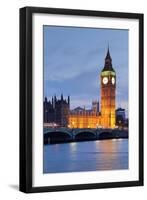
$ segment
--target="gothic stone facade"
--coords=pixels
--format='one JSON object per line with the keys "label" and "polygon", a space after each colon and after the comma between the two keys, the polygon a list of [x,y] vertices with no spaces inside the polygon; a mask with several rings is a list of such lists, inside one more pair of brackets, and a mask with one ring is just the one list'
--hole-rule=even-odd
{"label": "gothic stone facade", "polygon": [[57,97],[56,96],[52,97],[52,101],[48,101],[46,97],[45,96],[44,107],[44,123],[54,123],[58,125],[59,126],[66,127],[68,126],[68,122],[70,101],[70,97],[68,95],[68,99],[63,99],[63,95],[61,95],[61,99],[57,99]]}

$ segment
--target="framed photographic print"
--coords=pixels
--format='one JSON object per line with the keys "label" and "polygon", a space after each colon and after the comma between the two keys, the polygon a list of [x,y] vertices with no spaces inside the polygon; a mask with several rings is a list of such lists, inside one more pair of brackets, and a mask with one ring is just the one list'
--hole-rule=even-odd
{"label": "framed photographic print", "polygon": [[143,185],[143,14],[135,13],[127,13],[81,10],[77,10],[50,8],[26,7],[20,9],[20,191],[29,193],[34,192],[46,192],[68,190],[90,189],[120,187],[129,186],[139,186]]}

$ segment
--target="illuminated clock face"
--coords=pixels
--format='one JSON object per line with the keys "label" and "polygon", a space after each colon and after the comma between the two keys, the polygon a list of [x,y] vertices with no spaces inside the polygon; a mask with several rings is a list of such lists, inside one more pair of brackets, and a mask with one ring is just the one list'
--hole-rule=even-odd
{"label": "illuminated clock face", "polygon": [[105,77],[103,79],[103,84],[107,84],[108,83],[108,79],[109,78]]}
{"label": "illuminated clock face", "polygon": [[116,78],[112,77],[111,81],[114,86],[115,83],[115,79]]}

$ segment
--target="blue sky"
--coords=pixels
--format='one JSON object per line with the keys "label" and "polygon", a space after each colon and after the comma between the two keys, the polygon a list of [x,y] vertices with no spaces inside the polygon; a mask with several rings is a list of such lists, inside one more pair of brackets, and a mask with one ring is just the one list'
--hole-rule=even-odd
{"label": "blue sky", "polygon": [[113,67],[116,72],[116,81],[117,85],[116,94],[116,103],[117,107],[124,107],[128,113],[128,30],[107,29],[89,28],[66,27],[44,26],[44,96],[50,98],[56,94],[59,98],[62,92],[66,98],[67,95],[70,95],[71,99],[71,108],[79,106],[89,108],[91,108],[91,104],[92,100],[100,100],[100,73],[104,66],[104,62],[109,42],[110,55],[111,53]]}

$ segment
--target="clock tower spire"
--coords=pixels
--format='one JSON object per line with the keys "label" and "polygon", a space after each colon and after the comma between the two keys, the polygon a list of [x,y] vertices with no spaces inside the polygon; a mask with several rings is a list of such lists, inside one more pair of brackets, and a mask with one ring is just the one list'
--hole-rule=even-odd
{"label": "clock tower spire", "polygon": [[104,67],[101,72],[101,125],[105,128],[114,128],[115,126],[115,102],[116,84],[116,75],[115,71],[112,66],[112,59],[110,55],[109,46],[108,47],[107,53],[105,59]]}

